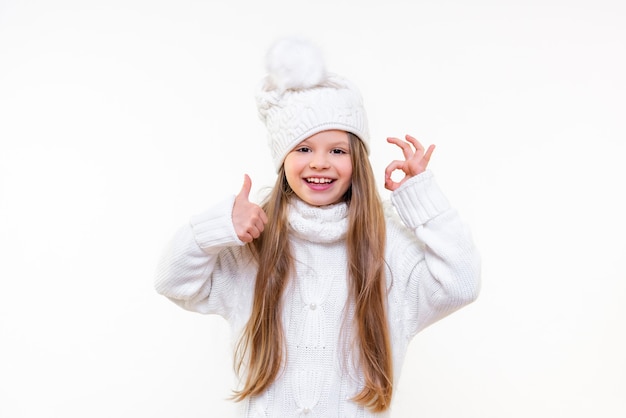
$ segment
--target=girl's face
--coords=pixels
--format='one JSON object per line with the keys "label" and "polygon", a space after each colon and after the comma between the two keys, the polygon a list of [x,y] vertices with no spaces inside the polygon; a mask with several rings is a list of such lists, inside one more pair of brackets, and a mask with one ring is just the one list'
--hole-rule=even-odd
{"label": "girl's face", "polygon": [[288,184],[300,199],[313,206],[322,206],[340,202],[351,185],[352,167],[348,133],[340,130],[329,130],[320,132],[304,140],[287,155],[284,161],[285,174]]}

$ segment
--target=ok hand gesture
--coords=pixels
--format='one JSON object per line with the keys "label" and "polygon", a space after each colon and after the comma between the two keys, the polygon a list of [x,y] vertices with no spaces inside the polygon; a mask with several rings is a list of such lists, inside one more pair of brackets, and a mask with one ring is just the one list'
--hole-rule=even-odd
{"label": "ok hand gesture", "polygon": [[247,173],[244,177],[244,183],[240,192],[235,198],[232,214],[232,218],[235,231],[239,239],[245,243],[248,243],[259,237],[265,226],[268,220],[266,215],[261,207],[249,201],[249,195],[251,188],[251,180]]}
{"label": "ok hand gesture", "polygon": [[[402,149],[405,160],[394,160],[388,165],[385,171],[385,188],[389,190],[394,191],[410,178],[419,174],[425,171],[435,147],[435,145],[430,145],[426,151],[422,144],[417,140],[409,135],[405,135],[406,141],[394,137],[386,138],[388,142],[396,145]],[[398,182],[393,181],[391,177],[392,173],[398,169],[404,172],[405,176]]]}

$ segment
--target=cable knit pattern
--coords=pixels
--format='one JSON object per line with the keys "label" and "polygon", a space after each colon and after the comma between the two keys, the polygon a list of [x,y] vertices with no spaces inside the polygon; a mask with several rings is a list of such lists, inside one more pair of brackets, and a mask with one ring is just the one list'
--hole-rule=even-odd
{"label": "cable knit pattern", "polygon": [[[318,208],[295,199],[290,204],[288,219],[291,230],[291,243],[296,260],[295,273],[284,295],[283,321],[288,361],[283,371],[267,392],[260,396],[240,403],[241,417],[294,417],[359,418],[390,417],[390,411],[375,414],[349,400],[361,389],[363,377],[355,368],[350,349],[352,309],[346,306],[348,294],[345,238],[348,211],[345,203]],[[479,290],[480,262],[468,231],[437,186],[431,172],[426,172],[405,182],[391,197],[392,206],[386,203],[387,245],[386,252],[389,320],[396,382],[399,377],[408,344],[416,333],[475,299]],[[229,226],[232,203],[232,198],[193,218],[191,224],[182,228],[166,248],[157,271],[156,290],[187,310],[222,315],[230,322],[234,339],[238,337],[250,314],[256,269],[254,261]]]}
{"label": "cable knit pattern", "polygon": [[298,198],[295,198],[291,201],[288,221],[292,232],[297,236],[307,241],[322,243],[330,243],[335,242],[344,238],[347,232],[348,218],[347,220],[348,209],[346,203],[340,203],[323,207],[314,207],[307,204]]}
{"label": "cable knit pattern", "polygon": [[323,84],[304,90],[289,90],[282,92],[261,90],[257,95],[257,105],[260,117],[265,123],[268,134],[268,143],[277,172],[287,153],[305,139],[320,131],[336,129],[351,132],[359,137],[369,151],[369,133],[368,122],[361,95],[356,86],[347,80],[331,74]]}

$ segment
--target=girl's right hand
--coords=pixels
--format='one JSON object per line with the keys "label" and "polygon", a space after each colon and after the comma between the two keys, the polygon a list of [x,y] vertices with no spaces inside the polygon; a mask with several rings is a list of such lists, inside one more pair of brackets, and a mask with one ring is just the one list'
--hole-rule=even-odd
{"label": "girl's right hand", "polygon": [[232,214],[232,218],[235,231],[239,239],[245,243],[249,243],[260,236],[268,220],[266,215],[261,207],[249,201],[249,195],[251,188],[251,180],[247,173],[244,177],[244,182],[240,193],[235,197]]}

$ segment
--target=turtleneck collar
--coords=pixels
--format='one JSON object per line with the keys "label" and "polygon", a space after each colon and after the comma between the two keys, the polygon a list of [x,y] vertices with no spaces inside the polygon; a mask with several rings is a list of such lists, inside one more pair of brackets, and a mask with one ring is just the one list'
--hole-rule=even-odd
{"label": "turtleneck collar", "polygon": [[297,197],[293,197],[289,204],[288,222],[290,227],[290,230],[295,236],[308,241],[318,243],[332,243],[344,239],[346,235],[348,224],[348,207],[346,203],[342,202],[331,205],[319,207],[309,205]]}

